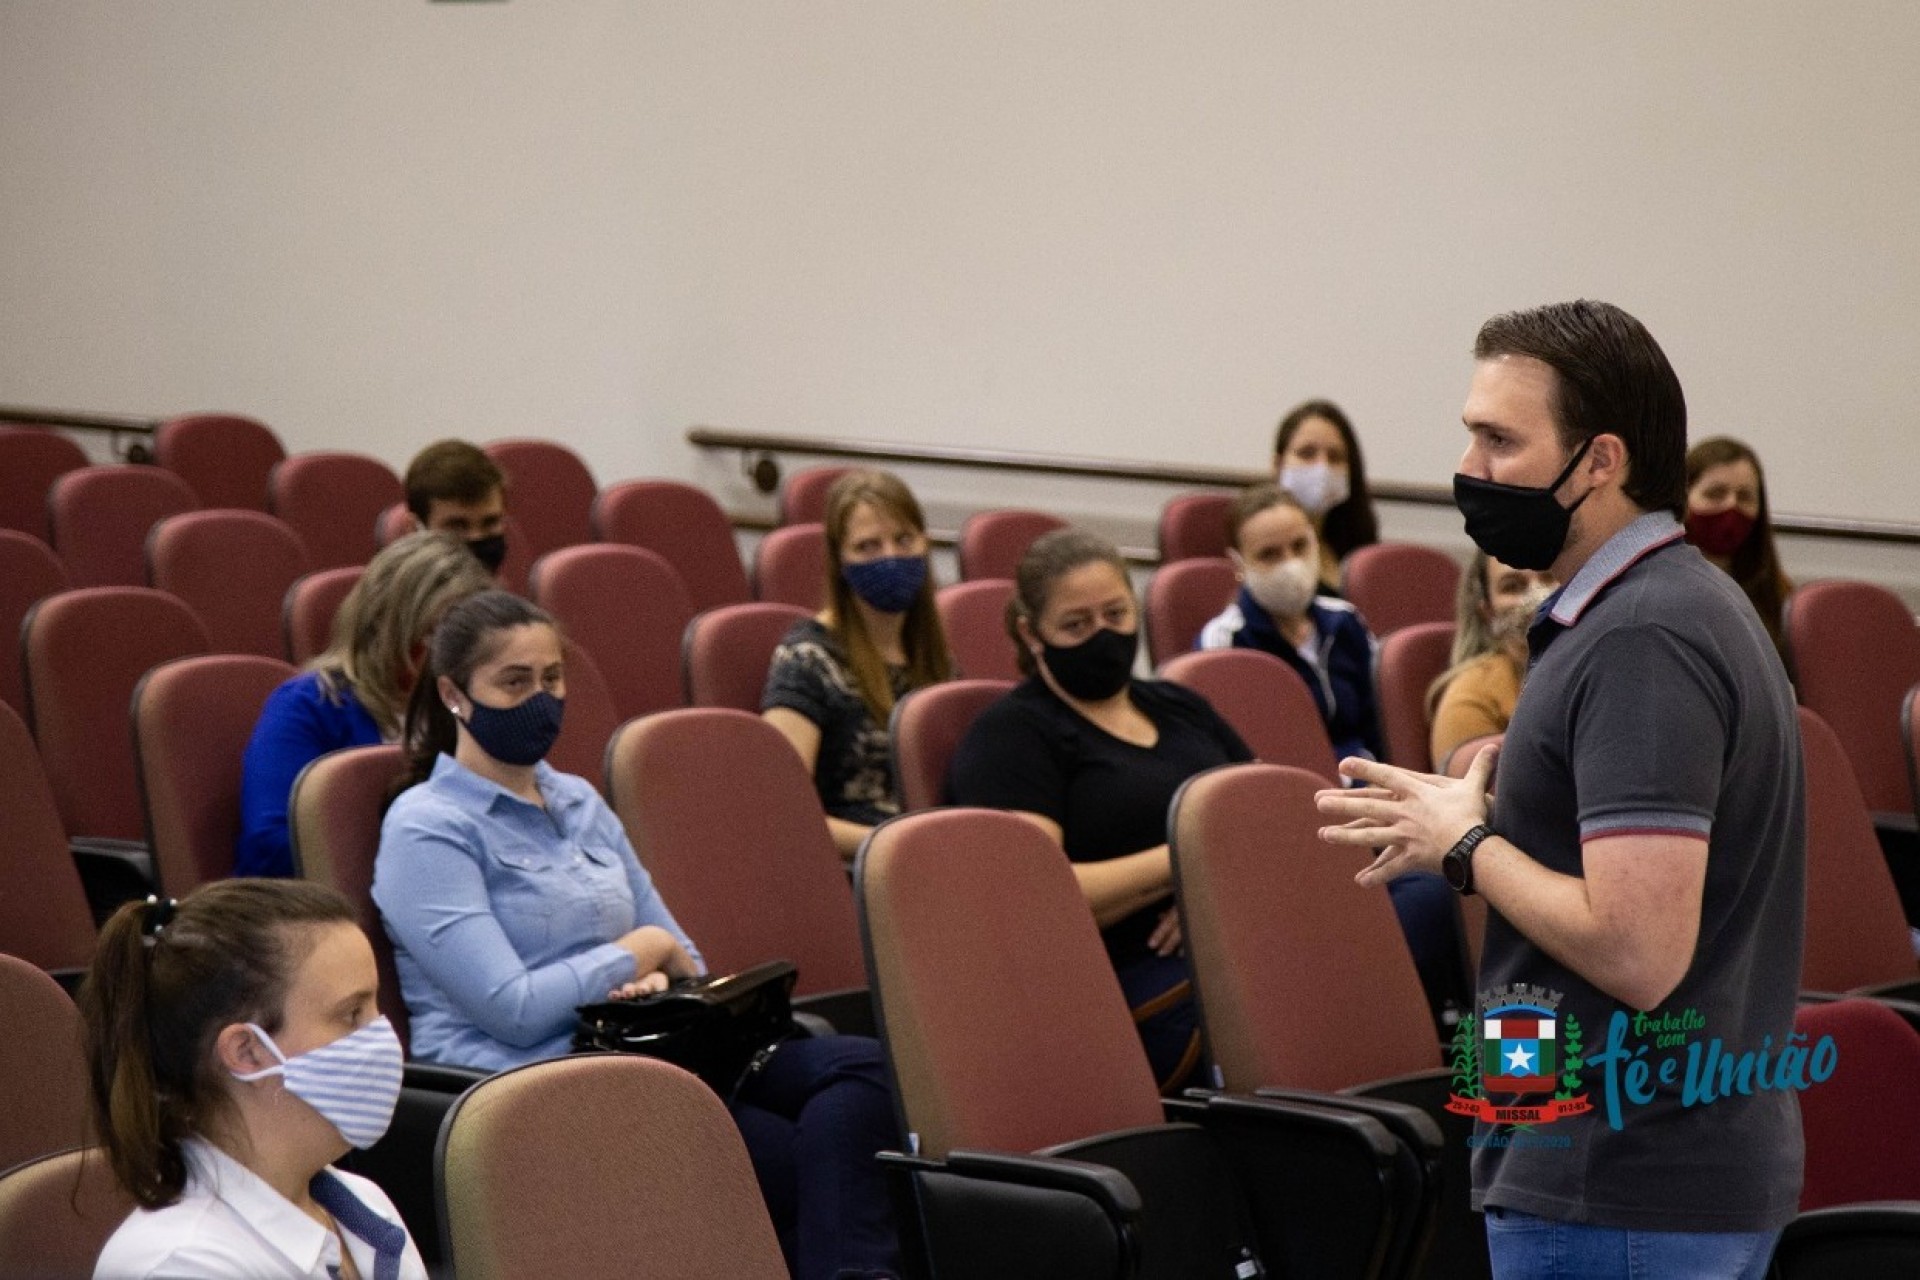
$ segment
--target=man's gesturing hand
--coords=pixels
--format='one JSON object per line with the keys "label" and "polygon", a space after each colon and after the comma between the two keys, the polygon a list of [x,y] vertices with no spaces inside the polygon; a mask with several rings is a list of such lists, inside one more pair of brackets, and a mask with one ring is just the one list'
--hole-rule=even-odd
{"label": "man's gesturing hand", "polygon": [[1355,876],[1361,885],[1379,885],[1411,871],[1439,872],[1442,857],[1472,826],[1485,821],[1488,810],[1488,790],[1499,748],[1490,744],[1479,751],[1465,777],[1458,779],[1411,771],[1352,756],[1340,762],[1340,773],[1366,784],[1352,789],[1329,789],[1316,792],[1316,806],[1322,815],[1341,824],[1320,829],[1320,839],[1332,845],[1369,847],[1379,851],[1374,861]]}

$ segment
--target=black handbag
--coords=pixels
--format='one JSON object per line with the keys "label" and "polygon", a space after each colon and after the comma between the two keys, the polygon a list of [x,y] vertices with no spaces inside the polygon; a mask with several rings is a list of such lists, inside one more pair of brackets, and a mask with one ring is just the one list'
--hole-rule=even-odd
{"label": "black handbag", "polygon": [[602,1051],[637,1053],[662,1059],[693,1072],[729,1102],[747,1075],[758,1069],[781,1043],[798,1033],[791,1010],[791,995],[798,973],[791,961],[768,961],[731,975],[679,980],[663,992],[627,1000],[603,1001],[580,1006],[572,1047],[575,1052]]}

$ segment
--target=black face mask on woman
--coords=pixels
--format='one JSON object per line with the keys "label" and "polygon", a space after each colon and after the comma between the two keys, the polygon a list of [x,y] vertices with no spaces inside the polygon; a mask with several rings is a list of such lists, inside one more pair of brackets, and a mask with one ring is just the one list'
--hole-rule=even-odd
{"label": "black face mask on woman", "polygon": [[1121,632],[1102,627],[1080,643],[1066,647],[1043,643],[1042,659],[1048,672],[1065,693],[1081,701],[1096,702],[1110,698],[1125,688],[1130,678],[1138,646],[1138,631]]}
{"label": "black face mask on woman", "polygon": [[1573,512],[1592,494],[1591,488],[1569,507],[1562,507],[1555,495],[1589,450],[1593,437],[1587,438],[1552,483],[1542,488],[1503,484],[1461,474],[1454,476],[1454,498],[1465,519],[1466,532],[1479,548],[1493,558],[1516,569],[1535,571],[1549,569],[1564,547],[1569,534]]}

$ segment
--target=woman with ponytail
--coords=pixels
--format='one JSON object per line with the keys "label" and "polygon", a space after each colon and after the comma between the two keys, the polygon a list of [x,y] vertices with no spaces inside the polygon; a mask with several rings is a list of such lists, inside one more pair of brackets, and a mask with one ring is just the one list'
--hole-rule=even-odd
{"label": "woman with ponytail", "polygon": [[[554,770],[545,760],[562,724],[566,690],[560,633],[549,615],[506,591],[488,591],[452,606],[438,625],[408,715],[406,736],[414,782],[388,809],[375,866],[373,894],[392,940],[416,1058],[494,1071],[567,1054],[579,1004],[664,990],[671,980],[700,975],[705,964],[643,869],[618,819],[589,781]],[[786,1041],[743,1081],[729,1101],[794,1271],[802,1279],[891,1274],[897,1249],[876,1152],[898,1142],[882,1057],[871,1038],[824,1036]]]}
{"label": "woman with ponytail", "polygon": [[401,1084],[402,1051],[392,1027],[377,1011],[375,957],[346,900],[330,889],[302,881],[233,880],[206,884],[178,903],[156,899],[122,906],[104,927],[80,1001],[86,1037],[92,1119],[116,1178],[141,1206],[110,1238],[96,1265],[96,1277],[352,1277],[424,1280],[427,1271],[390,1200],[371,1181],[327,1167],[351,1148],[371,1146],[386,1131]]}

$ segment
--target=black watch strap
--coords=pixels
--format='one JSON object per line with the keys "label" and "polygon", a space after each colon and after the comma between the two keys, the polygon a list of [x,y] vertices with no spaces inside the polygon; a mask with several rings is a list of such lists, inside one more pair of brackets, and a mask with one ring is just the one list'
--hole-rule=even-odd
{"label": "black watch strap", "polygon": [[1442,857],[1442,871],[1450,886],[1464,896],[1475,893],[1471,858],[1475,850],[1492,832],[1484,822],[1470,828]]}

